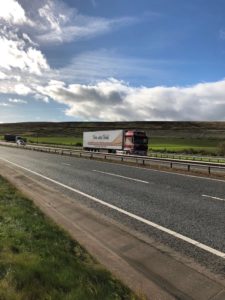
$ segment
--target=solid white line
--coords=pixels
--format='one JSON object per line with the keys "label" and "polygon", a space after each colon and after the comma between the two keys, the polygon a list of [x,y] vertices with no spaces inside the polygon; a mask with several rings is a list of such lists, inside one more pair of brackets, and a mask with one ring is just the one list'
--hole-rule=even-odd
{"label": "solid white line", "polygon": [[[171,174],[179,176],[195,178],[200,179],[213,181],[217,181],[220,182],[225,183],[225,180],[222,179],[212,178],[201,176],[185,174],[180,173],[176,172],[160,170],[158,170],[151,168],[146,168],[139,166],[133,166],[120,163],[118,163],[110,161],[111,162],[103,161],[98,161],[100,162],[109,165],[111,164],[112,165],[122,166],[128,168],[132,168],[144,170],[152,172],[164,173],[169,175]],[[81,159],[83,158],[78,158]]]}
{"label": "solid white line", "polygon": [[[179,176],[194,178],[199,179],[214,181],[225,183],[225,180],[222,179],[212,178],[201,176],[185,174],[180,173],[176,172],[168,171],[158,170],[150,168],[144,168],[140,166],[132,166],[120,163],[112,162],[102,161],[98,161],[100,162],[108,165],[111,164],[121,166],[128,168],[132,168],[155,172],[168,174],[169,175],[171,174]],[[77,158],[77,157],[74,156],[73,158]],[[55,148],[58,149],[62,149],[60,148]],[[81,158],[79,158],[79,159],[83,159]]]}
{"label": "solid white line", "polygon": [[215,200],[224,201],[225,201],[225,199],[213,196],[207,195],[202,195],[202,197],[210,198]]}
{"label": "solid white line", "polygon": [[122,178],[134,181],[143,183],[148,184],[149,184],[149,182],[134,178],[132,178],[116,174],[112,173],[105,172],[96,170],[92,170],[93,172],[97,172],[99,173],[108,175]]}
{"label": "solid white line", "polygon": [[110,164],[109,163],[122,166],[129,168],[134,168],[143,170],[156,172],[160,173],[164,173],[169,175],[171,174],[179,176],[195,178],[200,179],[213,181],[217,181],[220,182],[225,183],[225,180],[221,179],[211,178],[201,176],[185,174],[180,173],[176,172],[168,171],[158,170],[151,168],[146,168],[134,166],[130,166],[123,164],[107,162],[102,162]]}
{"label": "solid white line", "polygon": [[225,253],[218,250],[212,248],[197,241],[187,237],[169,229],[157,224],[143,218],[132,213],[126,211],[114,205],[110,204],[92,196],[73,188],[62,183],[45,176],[41,174],[24,167],[10,161],[6,159],[0,158],[0,160],[4,161],[26,171],[42,178],[74,192],[83,196],[84,196],[89,199],[119,212],[123,214],[141,222],[159,230],[171,235],[197,247],[215,255],[222,258],[225,258]]}

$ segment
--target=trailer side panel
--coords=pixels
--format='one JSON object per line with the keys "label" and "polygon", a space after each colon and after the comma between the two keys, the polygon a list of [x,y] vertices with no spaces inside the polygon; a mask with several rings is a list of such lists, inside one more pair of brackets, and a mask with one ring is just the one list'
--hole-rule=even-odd
{"label": "trailer side panel", "polygon": [[123,148],[123,144],[124,134],[123,130],[110,130],[108,131],[104,131],[84,132],[83,135],[83,146],[84,148],[93,149],[103,149],[122,150]]}

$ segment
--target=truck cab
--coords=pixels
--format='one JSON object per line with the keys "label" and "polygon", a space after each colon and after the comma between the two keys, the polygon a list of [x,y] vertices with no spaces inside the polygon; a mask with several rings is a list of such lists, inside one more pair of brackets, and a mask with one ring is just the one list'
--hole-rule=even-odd
{"label": "truck cab", "polygon": [[124,151],[126,151],[126,153],[136,155],[145,155],[146,157],[148,150],[148,137],[147,137],[145,132],[141,131],[131,130],[127,131],[126,130],[124,137]]}

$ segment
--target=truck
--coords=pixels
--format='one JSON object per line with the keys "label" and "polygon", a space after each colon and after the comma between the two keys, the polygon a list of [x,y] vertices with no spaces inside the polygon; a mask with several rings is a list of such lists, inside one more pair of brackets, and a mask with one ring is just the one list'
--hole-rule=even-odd
{"label": "truck", "polygon": [[99,131],[83,132],[83,149],[89,151],[104,152],[121,154],[142,155],[147,155],[148,147],[148,137],[144,131],[132,130],[107,130],[105,131]]}
{"label": "truck", "polygon": [[7,142],[13,142],[21,144],[25,144],[27,140],[25,139],[27,138],[22,138],[21,136],[9,134],[5,134],[7,135],[4,135],[4,140]]}

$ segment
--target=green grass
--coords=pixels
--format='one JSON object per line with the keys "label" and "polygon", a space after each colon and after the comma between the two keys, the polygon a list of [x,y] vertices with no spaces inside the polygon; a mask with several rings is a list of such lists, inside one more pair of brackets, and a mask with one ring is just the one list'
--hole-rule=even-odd
{"label": "green grass", "polygon": [[177,152],[204,153],[214,153],[216,154],[218,150],[218,145],[221,141],[214,139],[200,139],[174,138],[162,138],[152,137],[154,138],[150,138],[149,149],[149,150],[158,151],[172,152],[177,153]]}
{"label": "green grass", "polygon": [[72,240],[69,236],[46,217],[33,205],[31,201],[26,199],[7,182],[0,176],[0,299],[3,300],[55,300],[96,299],[100,300],[107,299],[137,299],[128,288],[124,286],[107,271],[97,264],[91,256],[76,242]]}
{"label": "green grass", "polygon": [[[75,146],[79,143],[80,144],[82,144],[82,137],[67,137],[61,136],[57,137],[51,136],[53,137],[39,136],[31,136],[21,135],[22,137],[26,137],[28,142],[32,143],[51,144],[62,145]],[[0,140],[4,140],[4,136],[0,136]]]}
{"label": "green grass", "polygon": [[[154,137],[150,137],[149,141],[149,151],[154,151],[174,153],[180,153],[184,152],[192,154],[197,154],[216,155],[218,152],[218,146],[222,141],[217,139],[201,138],[182,138]],[[69,137],[71,136],[65,137],[61,136],[57,137],[47,137],[42,136],[38,137],[33,136],[26,136],[28,141],[29,142],[33,143],[52,144],[70,146],[82,145],[82,137]],[[0,136],[0,139],[4,137]]]}
{"label": "green grass", "polygon": [[26,137],[28,141],[29,142],[46,144],[50,144],[65,145],[75,146],[79,143],[80,144],[82,144],[82,137],[62,137],[64,136],[58,137],[34,137],[28,136]]}
{"label": "green grass", "polygon": [[[171,138],[161,137],[163,138],[156,137],[152,137],[154,138],[150,138],[149,149],[155,151],[181,152],[183,151],[194,150],[198,152],[204,151],[207,152],[212,153],[217,151],[217,147],[219,143],[219,140],[209,139],[203,139]],[[82,137],[79,138],[71,137],[27,137],[28,141],[48,144],[69,145],[75,145],[78,143],[82,144]]]}

